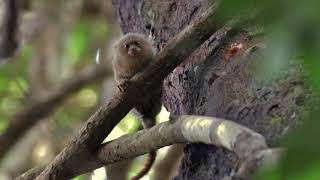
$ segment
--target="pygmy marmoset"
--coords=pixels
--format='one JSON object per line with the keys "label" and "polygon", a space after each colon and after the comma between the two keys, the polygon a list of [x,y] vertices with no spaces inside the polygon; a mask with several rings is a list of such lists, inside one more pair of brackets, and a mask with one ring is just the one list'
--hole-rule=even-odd
{"label": "pygmy marmoset", "polygon": [[[116,82],[119,88],[124,82],[127,81],[137,73],[147,67],[153,59],[155,51],[149,38],[141,34],[133,33],[129,33],[124,35],[120,40],[116,42],[113,48],[113,69],[115,77]],[[134,113],[139,116],[142,121],[144,128],[149,128],[155,125],[155,121],[156,115],[160,112],[161,106],[161,86],[151,91],[149,95],[142,98],[139,102],[134,108]],[[155,151],[149,153],[149,156],[144,167],[133,179],[139,179],[147,174],[155,160],[156,155]]]}

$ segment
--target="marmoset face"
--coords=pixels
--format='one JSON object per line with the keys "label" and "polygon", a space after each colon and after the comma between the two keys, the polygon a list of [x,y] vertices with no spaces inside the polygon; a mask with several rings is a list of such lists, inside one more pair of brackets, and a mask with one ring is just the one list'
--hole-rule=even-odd
{"label": "marmoset face", "polygon": [[121,53],[129,58],[135,58],[152,59],[154,52],[152,45],[149,39],[145,36],[140,34],[132,33],[128,33],[115,45],[116,51],[120,51]]}

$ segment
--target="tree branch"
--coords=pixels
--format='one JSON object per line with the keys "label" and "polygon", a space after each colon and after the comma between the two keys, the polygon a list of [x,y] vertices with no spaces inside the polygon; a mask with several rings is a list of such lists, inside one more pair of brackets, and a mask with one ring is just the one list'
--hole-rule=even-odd
{"label": "tree branch", "polygon": [[[155,88],[159,86],[164,78],[172,71],[198,47],[215,32],[221,28],[222,24],[226,24],[226,21],[217,21],[221,24],[216,23],[215,12],[216,6],[213,5],[198,19],[190,25],[178,35],[170,41],[168,43],[166,47],[156,55],[155,62],[136,75],[127,83],[123,87],[123,91],[117,93],[109,103],[99,108],[89,119],[79,133],[56,157],[37,178],[38,180],[69,179],[80,173],[85,163],[92,158],[92,155],[98,151],[100,144],[116,125],[139,101],[143,97]],[[235,24],[242,21],[235,21]]]}
{"label": "tree branch", "polygon": [[169,42],[167,47],[162,50],[155,58],[155,63],[149,66],[141,73],[139,73],[131,79],[132,81],[123,88],[124,92],[118,92],[109,103],[99,108],[90,118],[81,130],[77,137],[74,138],[62,151],[55,159],[39,176],[37,179],[69,179],[77,174],[77,169],[81,169],[81,165],[97,151],[101,143],[116,125],[132,108],[138,101],[142,97],[155,87],[160,85],[162,81],[170,72],[199,46],[203,42],[211,36],[220,26],[214,23],[214,14],[215,7],[211,7],[204,15],[194,23],[188,27],[180,34]]}
{"label": "tree branch", "polygon": [[16,0],[3,0],[2,4],[4,5],[0,11],[3,11],[1,17],[2,15],[2,21],[0,27],[0,60],[3,58],[8,58],[13,55],[16,49],[18,44],[17,39],[17,34],[18,30],[17,26],[18,20],[18,9]]}
{"label": "tree branch", "polygon": [[[130,135],[125,135],[113,141],[102,144],[99,149],[95,154],[96,158],[92,158],[92,161],[87,161],[84,169],[78,169],[79,174],[77,175],[91,171],[100,167],[127,159],[133,158],[172,144],[196,142],[202,142],[207,144],[211,144],[225,148],[236,153],[243,163],[241,170],[241,174],[248,174],[247,169],[251,172],[268,161],[273,158],[278,160],[281,154],[279,150],[268,149],[263,136],[243,126],[231,121],[212,117],[196,116],[182,116],[177,119],[175,123],[165,122],[146,130],[142,130]],[[31,179],[27,176],[34,177],[35,173],[40,171],[31,170],[30,173],[24,173],[31,175],[19,176],[20,180]],[[256,164],[248,166],[249,161]]]}
{"label": "tree branch", "polygon": [[100,65],[98,66],[84,70],[73,78],[68,80],[64,83],[59,88],[55,90],[49,95],[45,98],[31,104],[27,104],[22,111],[17,113],[11,121],[8,127],[4,133],[0,135],[0,160],[2,159],[11,146],[15,144],[18,140],[24,133],[41,119],[51,114],[68,96],[84,87],[86,85],[94,81],[96,81],[112,73],[104,67]]}

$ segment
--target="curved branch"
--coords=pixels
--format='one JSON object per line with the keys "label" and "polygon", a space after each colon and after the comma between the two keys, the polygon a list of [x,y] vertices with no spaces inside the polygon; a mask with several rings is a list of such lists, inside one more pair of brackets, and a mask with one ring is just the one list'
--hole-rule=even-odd
{"label": "curved branch", "polygon": [[100,65],[98,66],[84,70],[73,78],[68,80],[64,83],[57,89],[52,92],[49,96],[34,103],[26,105],[24,109],[20,112],[18,112],[10,122],[9,126],[3,134],[0,134],[0,160],[2,159],[11,146],[15,144],[22,135],[30,128],[40,120],[45,117],[51,114],[68,96],[84,87],[86,85],[102,78],[112,73],[102,66]]}
{"label": "curved branch", "polygon": [[132,158],[169,145],[180,143],[201,142],[222,147],[234,152],[242,159],[247,159],[257,152],[267,149],[267,146],[264,137],[250,129],[236,123],[232,121],[211,117],[186,115],[178,118],[175,123],[166,122],[158,125],[148,130],[143,130],[131,135],[125,135],[111,142],[105,144],[99,149],[97,157],[104,164],[110,164],[125,159]]}
{"label": "curved branch", "polygon": [[[172,144],[196,142],[202,142],[207,144],[211,144],[225,148],[236,153],[243,164],[240,169],[241,171],[240,175],[247,175],[248,171],[251,172],[271,159],[278,160],[282,151],[276,150],[268,149],[263,136],[243,126],[231,121],[212,117],[196,116],[182,116],[177,119],[175,123],[165,122],[146,130],[142,130],[133,134],[123,136],[115,140],[102,144],[99,149],[91,160],[86,162],[86,167],[82,169],[78,169],[79,174],[75,174],[74,176],[91,171],[100,167],[127,159],[133,158]],[[20,180],[31,179],[27,176],[19,176]],[[27,174],[31,174],[33,178],[35,173],[24,173]],[[256,162],[253,164],[248,165],[248,162]]]}

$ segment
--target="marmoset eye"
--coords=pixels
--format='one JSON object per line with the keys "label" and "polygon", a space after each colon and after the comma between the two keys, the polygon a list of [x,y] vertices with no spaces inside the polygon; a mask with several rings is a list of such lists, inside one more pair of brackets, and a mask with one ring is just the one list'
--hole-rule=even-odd
{"label": "marmoset eye", "polygon": [[138,45],[140,44],[136,41],[133,41],[133,44],[137,46]]}

